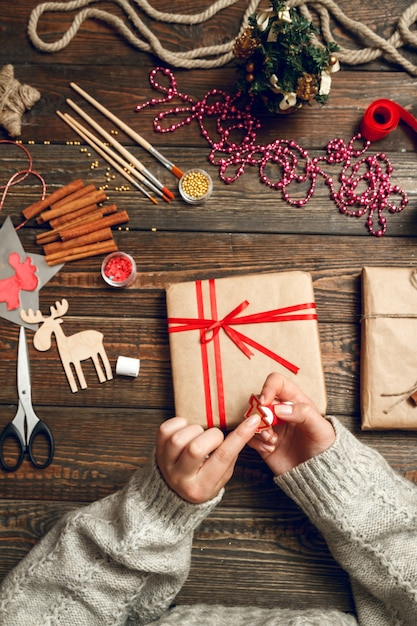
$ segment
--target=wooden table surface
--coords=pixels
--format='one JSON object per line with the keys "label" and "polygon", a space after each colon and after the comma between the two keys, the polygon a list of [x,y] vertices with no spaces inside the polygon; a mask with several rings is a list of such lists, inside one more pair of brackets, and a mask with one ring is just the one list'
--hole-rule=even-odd
{"label": "wooden table surface", "polygon": [[[74,80],[147,138],[182,170],[195,166],[207,168],[214,180],[213,197],[203,206],[186,205],[177,195],[173,203],[152,204],[115,172],[108,183],[108,198],[130,214],[129,228],[113,231],[120,249],[134,256],[139,270],[135,283],[126,290],[113,290],[105,285],[100,274],[101,257],[67,263],[40,291],[39,306],[44,313],[57,301],[66,298],[70,307],[63,324],[67,335],[86,329],[100,329],[113,370],[119,354],[142,360],[138,378],[117,377],[100,385],[90,362],[83,365],[89,387],[72,394],[54,344],[48,352],[35,351],[28,331],[34,407],[55,434],[54,462],[45,470],[36,470],[26,461],[16,473],[0,472],[0,578],[6,575],[65,511],[104,496],[122,486],[151,453],[158,424],[175,414],[166,315],[165,287],[172,282],[275,271],[304,270],[313,275],[329,410],[363,441],[379,450],[396,469],[414,481],[417,475],[417,433],[396,431],[361,432],[359,383],[361,293],[360,276],[362,266],[416,266],[416,134],[403,123],[385,139],[371,146],[370,153],[385,152],[394,166],[392,180],[407,192],[410,202],[403,212],[388,216],[388,232],[381,239],[368,235],[365,220],[343,216],[330,197],[329,188],[319,178],[314,196],[303,208],[287,205],[280,193],[261,184],[256,168],[250,168],[233,184],[227,185],[219,179],[217,168],[208,163],[209,147],[195,121],[167,135],[153,131],[153,116],[174,104],[135,111],[135,106],[160,95],[149,86],[150,70],[163,64],[157,57],[134,48],[101,21],[85,21],[73,41],[60,52],[44,53],[34,48],[27,37],[27,24],[36,0],[0,3],[0,45],[2,64],[13,64],[18,81],[37,87],[43,96],[30,112],[24,114],[21,140],[33,157],[33,168],[44,177],[49,193],[77,178],[100,187],[109,179],[106,162],[78,144],[76,135],[55,115],[56,110],[69,111],[65,98],[81,101],[69,85]],[[191,575],[176,601],[238,603],[295,607],[329,606],[349,610],[353,607],[347,577],[332,559],[320,534],[291,501],[273,486],[271,475],[251,450],[243,452],[223,501],[195,533]],[[328,105],[305,107],[292,116],[274,117],[258,109],[262,127],[257,138],[262,144],[280,138],[294,139],[314,156],[323,154],[328,141],[338,136],[347,141],[357,133],[365,108],[376,98],[389,97],[415,113],[415,79],[399,67],[382,59],[356,67],[344,66],[334,78]],[[240,1],[207,25],[189,26],[150,21],[154,34],[172,50],[227,41],[237,33],[246,2]],[[17,400],[16,383],[17,325],[0,318],[0,427],[13,418]],[[399,16],[412,3],[408,0],[353,2],[342,0],[338,4],[353,18],[361,21],[383,37],[389,37]],[[173,69],[180,90],[198,101],[212,88],[222,89],[231,94],[236,91],[235,63],[214,69]],[[9,215],[16,226],[25,207],[40,198],[40,182],[31,176],[10,189],[0,215],[0,224]],[[11,143],[0,144],[1,183],[26,164],[23,154]],[[40,32],[52,41],[69,28],[73,13],[47,14],[40,22]],[[176,185],[172,174],[120,132],[118,136],[168,186]],[[159,0],[151,4],[163,11],[191,12],[208,4],[202,0]],[[34,240],[37,224],[33,221],[17,232],[27,253],[41,253]],[[338,24],[335,31],[343,44],[359,47]],[[103,7],[123,16],[114,4],[102,2]],[[109,131],[115,127],[90,110]],[[415,61],[415,52],[405,48],[406,57]]]}

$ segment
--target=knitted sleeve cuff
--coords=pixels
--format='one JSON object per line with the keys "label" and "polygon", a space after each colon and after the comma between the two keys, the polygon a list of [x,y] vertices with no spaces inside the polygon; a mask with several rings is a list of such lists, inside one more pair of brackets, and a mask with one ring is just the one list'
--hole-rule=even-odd
{"label": "knitted sleeve cuff", "polygon": [[282,475],[274,477],[274,482],[302,508],[309,517],[316,521],[322,517],[327,517],[333,513],[342,512],[346,503],[368,491],[370,484],[374,484],[381,480],[381,474],[392,473],[391,469],[380,454],[362,443],[353,435],[335,418],[329,418],[336,432],[336,439],[331,447],[319,455],[308,460]]}
{"label": "knitted sleeve cuff", "polygon": [[134,507],[136,502],[140,502],[140,508],[145,508],[153,514],[154,518],[165,526],[173,529],[183,535],[193,531],[222,499],[224,488],[220,491],[218,495],[209,501],[201,504],[193,504],[181,498],[167,484],[160,473],[154,454],[145,467],[133,475],[126,487],[126,500]]}

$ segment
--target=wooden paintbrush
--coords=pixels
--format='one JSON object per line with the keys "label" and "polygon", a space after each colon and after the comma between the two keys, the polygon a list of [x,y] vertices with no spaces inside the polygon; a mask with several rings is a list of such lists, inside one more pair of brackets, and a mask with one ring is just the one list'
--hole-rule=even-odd
{"label": "wooden paintbrush", "polygon": [[131,176],[125,168],[123,167],[104,150],[102,145],[96,143],[87,137],[87,136],[77,125],[68,114],[63,114],[59,111],[57,111],[57,115],[64,121],[87,143],[115,169],[131,184],[140,191],[155,204],[157,204],[157,200]]}
{"label": "wooden paintbrush", "polygon": [[[170,202],[171,198],[168,197],[139,171],[135,168],[133,164],[126,160],[120,155],[103,142],[80,123],[67,113],[56,112],[64,121],[71,123],[71,127],[81,136],[80,131],[83,135],[83,139],[97,151],[97,145],[111,160],[111,165],[115,160],[122,167],[152,190],[156,194],[163,198],[166,202]],[[110,160],[101,153],[101,154],[110,164]]]}
{"label": "wooden paintbrush", "polygon": [[89,115],[75,103],[70,99],[65,100],[69,106],[93,128],[109,143],[123,155],[128,162],[132,164],[159,189],[170,199],[174,199],[174,194],[157,179],[140,161],[109,133],[101,126]]}
{"label": "wooden paintbrush", "polygon": [[74,90],[99,111],[119,127],[129,136],[157,159],[175,176],[179,179],[182,177],[183,173],[179,168],[165,157],[157,150],[144,138],[121,120],[75,83],[71,81],[70,85]]}

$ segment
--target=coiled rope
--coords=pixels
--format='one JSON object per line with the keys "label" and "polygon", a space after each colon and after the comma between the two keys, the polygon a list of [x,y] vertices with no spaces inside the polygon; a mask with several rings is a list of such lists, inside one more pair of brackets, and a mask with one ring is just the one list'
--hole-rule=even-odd
{"label": "coiled rope", "polygon": [[[28,25],[28,34],[34,46],[44,52],[56,52],[65,48],[75,36],[83,22],[89,19],[96,19],[109,25],[135,47],[142,51],[153,53],[163,61],[175,67],[207,69],[226,65],[233,57],[233,45],[235,40],[247,26],[249,16],[255,13],[261,0],[250,0],[243,14],[239,31],[224,44],[204,47],[199,47],[182,52],[175,52],[166,48],[140,17],[140,12],[155,20],[166,23],[192,25],[199,24],[211,20],[221,11],[237,3],[238,0],[217,0],[205,10],[191,15],[158,11],[151,6],[147,0],[133,0],[134,6],[127,0],[113,0],[123,11],[128,19],[129,26],[119,17],[107,11],[91,7],[92,4],[97,4],[101,0],[72,0],[68,2],[47,2],[39,4],[31,13]],[[287,4],[291,7],[297,7],[304,16],[312,20],[311,10],[319,17],[321,36],[324,42],[337,42],[331,31],[331,17],[346,29],[355,39],[359,39],[365,43],[366,47],[359,49],[349,49],[339,45],[338,57],[341,62],[350,65],[358,65],[372,61],[381,57],[398,65],[412,75],[417,75],[417,66],[402,55],[400,49],[405,45],[417,48],[417,36],[410,30],[417,18],[417,1],[408,7],[399,18],[394,32],[388,39],[382,38],[366,25],[346,15],[334,0],[289,0]],[[38,34],[38,23],[43,14],[50,12],[71,12],[78,10],[71,25],[61,38],[54,42],[46,42]]]}

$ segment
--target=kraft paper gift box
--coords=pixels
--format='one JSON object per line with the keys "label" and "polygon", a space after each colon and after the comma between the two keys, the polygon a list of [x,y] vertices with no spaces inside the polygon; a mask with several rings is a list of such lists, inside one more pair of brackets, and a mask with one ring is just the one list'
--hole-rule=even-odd
{"label": "kraft paper gift box", "polygon": [[326,410],[326,391],[321,356],[317,317],[311,276],[306,272],[291,271],[268,274],[260,274],[172,284],[166,288],[167,298],[168,324],[176,414],[205,427],[216,426],[228,431],[242,421],[251,393],[259,393],[268,374],[276,370],[294,381],[315,403],[322,415]]}
{"label": "kraft paper gift box", "polygon": [[361,398],[362,430],[392,429],[417,430],[417,406],[411,397],[417,390],[417,359],[415,345],[417,334],[417,291],[416,272],[413,268],[365,267],[362,271],[362,290],[363,306],[361,348]]}

